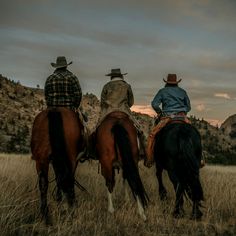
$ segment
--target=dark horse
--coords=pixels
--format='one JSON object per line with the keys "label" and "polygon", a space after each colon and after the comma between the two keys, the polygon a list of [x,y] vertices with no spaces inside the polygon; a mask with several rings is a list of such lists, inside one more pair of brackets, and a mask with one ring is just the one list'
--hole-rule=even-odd
{"label": "dark horse", "polygon": [[49,221],[48,215],[47,196],[49,163],[51,162],[55,173],[57,186],[57,191],[56,195],[57,201],[62,201],[62,191],[66,196],[69,206],[73,206],[75,199],[74,185],[75,181],[74,176],[77,164],[77,156],[83,149],[83,127],[79,119],[77,114],[73,111],[66,108],[53,108],[51,109],[47,109],[39,113],[36,117],[33,124],[31,142],[32,159],[36,161],[36,167],[39,179],[39,187],[41,195],[41,212],[47,223],[48,219]]}
{"label": "dark horse", "polygon": [[[144,213],[144,208],[147,206],[148,198],[144,188],[139,174],[138,167],[139,152],[138,148],[137,139],[137,133],[132,121],[129,119],[128,115],[122,112],[113,112],[107,115],[100,125],[97,130],[96,139],[96,148],[99,160],[101,164],[102,175],[103,175],[106,181],[106,185],[108,189],[108,211],[113,214],[114,210],[112,199],[112,195],[113,189],[115,185],[115,168],[119,168],[122,167],[123,171],[123,179],[127,181],[132,191],[133,195],[137,201],[139,213],[142,218],[146,221],[146,217]],[[127,197],[127,191],[126,194]]]}
{"label": "dark horse", "polygon": [[176,195],[175,206],[173,214],[176,218],[182,216],[184,212],[183,207],[183,196],[186,195],[193,201],[192,216],[193,219],[201,219],[202,213],[199,209],[201,205],[200,203],[203,199],[203,192],[199,177],[200,161],[201,163],[202,151],[201,138],[199,132],[192,125],[184,123],[170,123],[159,132],[156,136],[154,151],[154,156],[156,164],[156,173],[159,185],[159,195],[162,200],[167,197],[167,193],[162,181],[162,173],[163,169],[167,170],[170,179],[174,187]]}

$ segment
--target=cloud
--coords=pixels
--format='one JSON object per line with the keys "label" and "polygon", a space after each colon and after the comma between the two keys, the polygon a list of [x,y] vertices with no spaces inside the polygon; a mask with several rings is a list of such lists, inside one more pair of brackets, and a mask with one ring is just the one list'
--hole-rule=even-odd
{"label": "cloud", "polygon": [[231,99],[230,95],[227,93],[215,93],[214,96],[216,97],[228,99]]}
{"label": "cloud", "polygon": [[206,109],[205,105],[203,104],[198,104],[198,106],[197,104],[195,109],[200,112],[207,110]]}

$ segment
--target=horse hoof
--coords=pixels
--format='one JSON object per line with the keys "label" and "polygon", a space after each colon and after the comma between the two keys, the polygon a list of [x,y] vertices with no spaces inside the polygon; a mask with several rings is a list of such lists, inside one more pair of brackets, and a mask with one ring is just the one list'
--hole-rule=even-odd
{"label": "horse hoof", "polygon": [[185,217],[184,216],[184,210],[177,210],[179,211],[175,210],[172,215],[173,215],[173,217],[177,219]]}
{"label": "horse hoof", "polygon": [[164,201],[168,199],[167,194],[167,192],[165,191],[161,191],[159,194],[161,202],[162,201]]}
{"label": "horse hoof", "polygon": [[56,196],[56,200],[58,203],[62,201],[62,194],[57,194]]}
{"label": "horse hoof", "polygon": [[192,220],[201,220],[201,219],[203,215],[204,214],[200,211],[199,211],[195,213],[192,213],[192,214],[190,218]]}
{"label": "horse hoof", "polygon": [[144,221],[146,222],[147,220],[147,218],[145,214],[142,214],[141,217],[143,220]]}
{"label": "horse hoof", "polygon": [[45,220],[46,227],[47,226],[52,226],[53,225],[51,217],[48,216]]}
{"label": "horse hoof", "polygon": [[114,208],[109,208],[108,211],[109,213],[113,214],[114,212]]}

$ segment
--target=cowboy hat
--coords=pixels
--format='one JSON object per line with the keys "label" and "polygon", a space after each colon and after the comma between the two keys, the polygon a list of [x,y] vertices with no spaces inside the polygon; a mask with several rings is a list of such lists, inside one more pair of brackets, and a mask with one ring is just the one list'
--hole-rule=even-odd
{"label": "cowboy hat", "polygon": [[122,74],[120,69],[119,68],[117,69],[111,69],[111,71],[108,75],[107,73],[106,76],[117,77],[123,77],[121,76],[128,74],[126,73]]}
{"label": "cowboy hat", "polygon": [[168,84],[177,84],[183,79],[179,79],[177,82],[177,78],[176,74],[168,74],[167,79],[166,81],[163,77],[164,82]]}
{"label": "cowboy hat", "polygon": [[71,64],[72,64],[72,60],[70,63],[67,63],[67,61],[65,57],[63,56],[59,56],[58,58],[57,56],[56,63],[51,63],[52,67],[57,68],[61,68],[66,67]]}

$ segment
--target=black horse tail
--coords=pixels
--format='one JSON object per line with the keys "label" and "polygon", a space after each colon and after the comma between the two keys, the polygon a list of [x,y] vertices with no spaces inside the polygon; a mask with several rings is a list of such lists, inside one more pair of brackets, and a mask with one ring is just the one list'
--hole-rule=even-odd
{"label": "black horse tail", "polygon": [[71,168],[66,148],[63,125],[62,116],[60,112],[54,111],[53,110],[48,112],[49,132],[49,136],[51,148],[51,154],[50,159],[51,157],[53,167],[55,172],[57,183],[59,186],[63,191],[64,192],[68,192],[68,188],[71,188],[74,183],[74,179]]}
{"label": "black horse tail", "polygon": [[123,178],[127,180],[130,187],[132,191],[134,198],[139,197],[144,208],[145,207],[146,207],[149,200],[146,192],[142,183],[139,173],[138,168],[133,158],[130,141],[128,135],[127,131],[121,125],[117,124],[113,126],[112,131],[114,135],[115,144],[118,144],[118,147],[122,158],[123,172]]}
{"label": "black horse tail", "polygon": [[191,200],[195,201],[200,201],[204,199],[203,195],[203,191],[200,180],[199,173],[200,164],[199,162],[199,158],[196,151],[192,140],[191,137],[189,137],[183,136],[179,138],[179,145],[180,151],[179,160],[178,167],[179,165],[178,171],[179,176],[184,187],[185,191]]}

